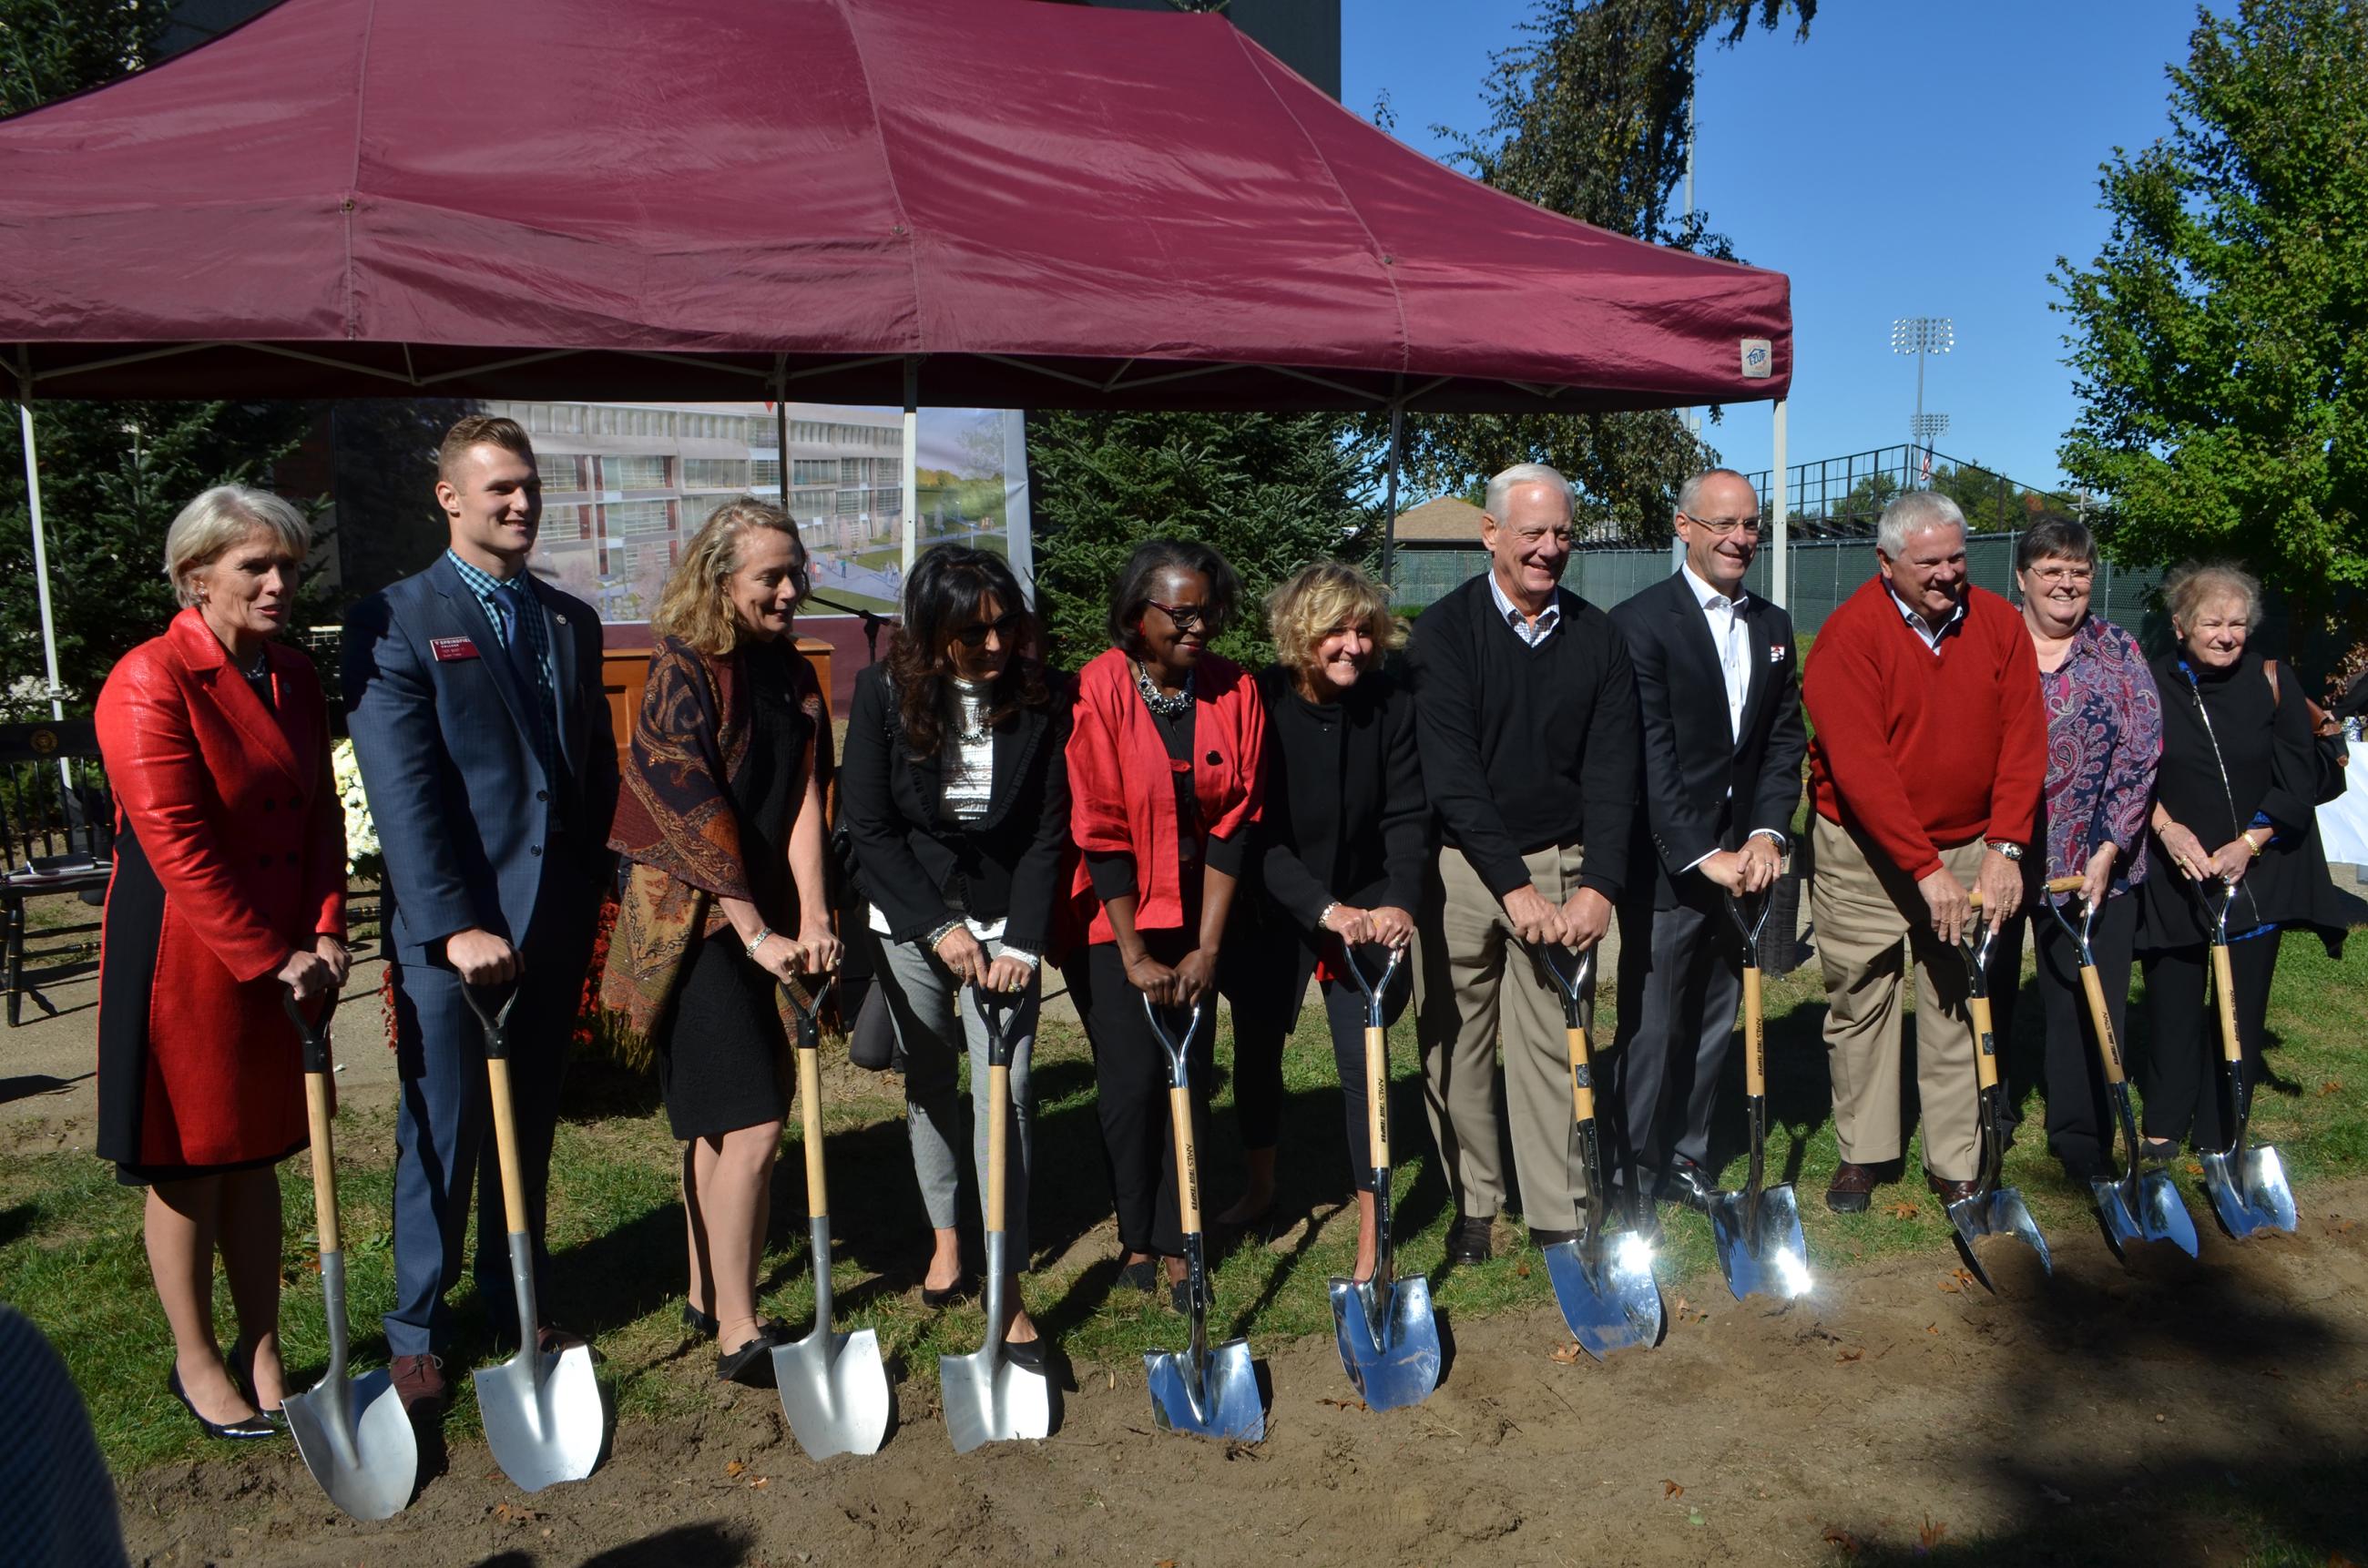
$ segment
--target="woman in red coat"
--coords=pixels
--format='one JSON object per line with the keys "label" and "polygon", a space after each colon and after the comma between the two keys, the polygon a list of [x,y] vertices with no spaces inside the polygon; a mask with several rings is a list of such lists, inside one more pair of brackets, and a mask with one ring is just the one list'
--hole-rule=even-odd
{"label": "woman in red coat", "polygon": [[[184,607],[164,634],[129,652],[112,670],[96,707],[99,744],[118,806],[114,871],[105,909],[99,1011],[99,1154],[117,1163],[120,1181],[148,1187],[144,1234],[154,1280],[177,1353],[168,1385],[211,1437],[268,1437],[284,1389],[277,1331],[282,1216],[275,1165],[308,1143],[301,1047],[281,997],[315,998],[344,983],[345,841],[324,700],[309,658],[271,642],[287,622],[310,540],[306,522],[290,503],[261,491],[225,485],[203,494],[179,514],[166,535],[166,572]],[[212,1270],[219,1248],[240,1331],[226,1363],[214,1336]]]}

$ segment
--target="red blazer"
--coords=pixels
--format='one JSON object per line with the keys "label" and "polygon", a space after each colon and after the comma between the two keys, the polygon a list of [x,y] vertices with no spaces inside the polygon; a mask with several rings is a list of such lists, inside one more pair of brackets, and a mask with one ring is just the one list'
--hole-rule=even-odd
{"label": "red blazer", "polygon": [[194,608],[181,611],[165,634],[129,652],[112,670],[97,704],[97,735],[123,835],[107,908],[100,1001],[102,1155],[143,1165],[211,1165],[277,1156],[304,1142],[306,1122],[300,1047],[274,978],[292,949],[345,931],[346,847],[341,806],[333,783],[325,706],[313,665],[302,652],[268,644],[276,711],[262,704]]}
{"label": "red blazer", "polygon": [[[1130,852],[1136,861],[1138,930],[1174,929],[1183,925],[1184,906],[1177,854],[1178,831],[1173,767],[1167,746],[1136,687],[1130,658],[1113,648],[1091,660],[1078,675],[1074,727],[1067,746],[1073,835],[1079,853]],[[1195,670],[1196,707],[1192,765],[1201,835],[1235,839],[1259,818],[1264,778],[1265,711],[1255,683],[1239,666],[1215,654],[1205,654]],[[1088,869],[1081,857],[1070,880],[1072,907],[1090,943],[1116,939],[1106,913],[1093,893]]]}

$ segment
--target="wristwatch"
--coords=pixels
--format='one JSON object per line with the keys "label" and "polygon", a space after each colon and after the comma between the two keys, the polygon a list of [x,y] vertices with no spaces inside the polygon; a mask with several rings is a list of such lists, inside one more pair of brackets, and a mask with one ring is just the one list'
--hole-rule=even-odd
{"label": "wristwatch", "polygon": [[2021,845],[2010,841],[1990,840],[1987,842],[1987,847],[1999,854],[2011,862],[2019,863],[2023,857],[2024,850]]}

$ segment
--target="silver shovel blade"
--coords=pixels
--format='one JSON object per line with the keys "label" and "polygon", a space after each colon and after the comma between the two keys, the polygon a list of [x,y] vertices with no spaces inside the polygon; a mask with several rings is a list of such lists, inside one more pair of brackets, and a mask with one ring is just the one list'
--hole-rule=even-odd
{"label": "silver shovel blade", "polygon": [[1383,1292],[1372,1281],[1358,1282],[1335,1276],[1328,1284],[1339,1354],[1349,1381],[1372,1410],[1383,1411],[1420,1403],[1435,1390],[1441,1362],[1441,1349],[1427,1278],[1394,1280]]}
{"label": "silver shovel blade", "polygon": [[589,1346],[579,1345],[548,1355],[529,1346],[498,1367],[475,1370],[473,1381],[488,1446],[504,1473],[523,1491],[532,1493],[555,1483],[585,1479],[592,1473],[606,1451],[609,1422]]}
{"label": "silver shovel blade", "polygon": [[946,1425],[956,1452],[965,1454],[989,1442],[1042,1439],[1049,1435],[1051,1421],[1050,1382],[1043,1370],[1017,1366],[1002,1354],[1000,1341],[993,1341],[973,1355],[940,1357],[941,1397]]}
{"label": "silver shovel blade", "polygon": [[1807,1294],[1813,1283],[1805,1257],[1805,1243],[1794,1188],[1787,1183],[1760,1190],[1755,1235],[1745,1192],[1713,1192],[1708,1209],[1720,1267],[1736,1301],[1757,1294],[1782,1301]]}
{"label": "silver shovel blade", "polygon": [[2153,1242],[2167,1242],[2177,1246],[2192,1258],[2198,1256],[2198,1237],[2194,1223],[2168,1171],[2151,1167],[2139,1172],[2136,1211],[2145,1239]]}
{"label": "silver shovel blade", "polygon": [[874,1331],[826,1332],[819,1328],[801,1341],[774,1347],[772,1354],[777,1386],[786,1416],[801,1447],[816,1461],[844,1453],[875,1454],[884,1441],[891,1412],[891,1392]]}
{"label": "silver shovel blade", "polygon": [[1626,1231],[1606,1237],[1600,1248],[1589,1248],[1588,1236],[1543,1248],[1548,1275],[1568,1328],[1579,1344],[1599,1360],[1623,1347],[1650,1347],[1657,1344],[1664,1327],[1664,1308],[1653,1271],[1654,1256],[1649,1242],[1634,1231]]}
{"label": "silver shovel blade", "polygon": [[2233,1239],[2243,1239],[2262,1229],[2294,1232],[2297,1219],[2296,1207],[2278,1153],[2272,1145],[2247,1144],[2234,1159],[2227,1152],[2201,1154],[2204,1182],[2222,1224]]}
{"label": "silver shovel blade", "polygon": [[2046,1244],[2017,1189],[2001,1186],[1983,1194],[1951,1204],[1948,1210],[1968,1264],[1985,1289],[1995,1290],[1975,1244],[1979,1236],[2010,1236],[2021,1241],[2037,1253],[2044,1269],[2052,1276],[2052,1257]]}
{"label": "silver shovel blade", "polygon": [[1160,1429],[1223,1440],[1258,1443],[1265,1438],[1264,1412],[1249,1347],[1245,1340],[1237,1339],[1212,1347],[1196,1378],[1191,1352],[1145,1353],[1144,1360],[1156,1425]]}
{"label": "silver shovel blade", "polygon": [[416,1486],[417,1437],[386,1372],[381,1369],[350,1381],[324,1380],[312,1390],[285,1398],[282,1407],[300,1454],[315,1480],[335,1505],[355,1519],[372,1521],[389,1517],[406,1506]]}
{"label": "silver shovel blade", "polygon": [[2129,1246],[2146,1240],[2140,1222],[2129,1201],[2129,1192],[2120,1181],[2094,1178],[2089,1184],[2098,1213],[2116,1256],[2125,1257]]}

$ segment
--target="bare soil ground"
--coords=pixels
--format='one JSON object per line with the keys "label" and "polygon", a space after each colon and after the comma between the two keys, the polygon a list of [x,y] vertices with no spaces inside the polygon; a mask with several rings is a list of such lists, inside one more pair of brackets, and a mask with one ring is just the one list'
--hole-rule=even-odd
{"label": "bare soil ground", "polygon": [[[1787,1308],[1734,1303],[1715,1277],[1668,1286],[1670,1324],[1663,1345],[1598,1365],[1577,1355],[1550,1310],[1447,1325],[1453,1346],[1442,1386],[1424,1405],[1380,1415],[1356,1404],[1327,1339],[1258,1346],[1274,1391],[1266,1443],[1235,1449],[1154,1430],[1141,1367],[1077,1366],[1053,1439],[954,1456],[934,1409],[907,1384],[898,1426],[880,1455],[813,1464],[794,1447],[770,1392],[725,1389],[695,1422],[623,1426],[609,1461],[588,1482],[526,1497],[502,1479],[481,1443],[455,1447],[408,1512],[377,1526],[356,1525],[329,1507],[294,1458],[175,1465],[120,1479],[123,1518],[135,1562],[171,1565],[908,1563],[1061,1560],[1144,1564],[1881,1562],[1897,1561],[2182,1564],[2252,1562],[2262,1540],[2280,1542],[2278,1562],[2368,1559],[2368,1183],[2305,1189],[2301,1234],[2236,1244],[2207,1230],[2201,1261],[2149,1256],[2125,1270],[2094,1233],[2059,1235],[2053,1280],[2023,1254],[1986,1252],[1999,1294],[1967,1282],[1950,1251],[1826,1275],[1813,1298]],[[706,1358],[687,1344],[678,1375],[705,1376]]]}

